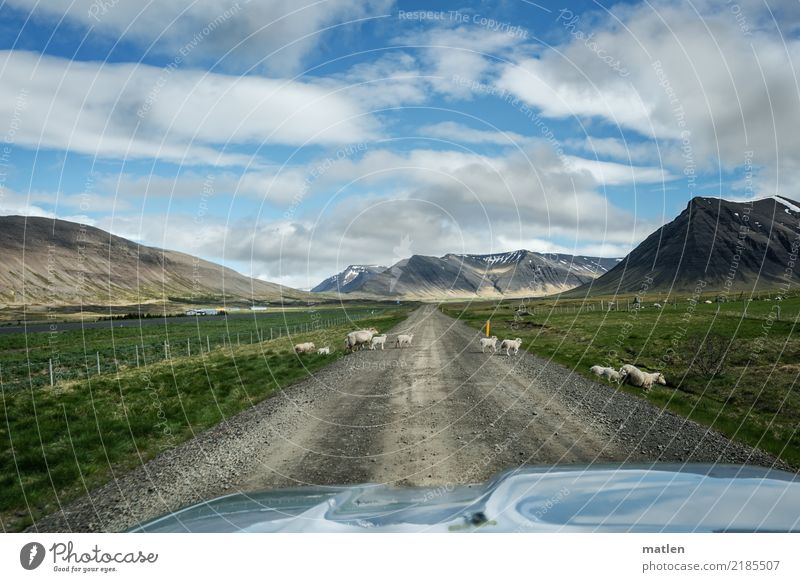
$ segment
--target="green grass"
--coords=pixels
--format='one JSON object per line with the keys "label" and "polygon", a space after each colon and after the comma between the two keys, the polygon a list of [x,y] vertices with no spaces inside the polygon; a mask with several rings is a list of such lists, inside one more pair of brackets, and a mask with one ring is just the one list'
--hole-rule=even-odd
{"label": "green grass", "polygon": [[[578,301],[527,301],[527,310],[535,313],[514,321],[520,301],[470,303],[444,306],[444,312],[479,329],[491,317],[493,335],[500,337],[522,337],[527,350],[593,378],[588,369],[596,364],[618,368],[624,363],[632,363],[645,370],[664,372],[668,386],[655,386],[649,393],[628,385],[621,388],[664,408],[713,428],[729,437],[772,453],[794,467],[800,467],[800,393],[797,383],[800,372],[800,338],[796,326],[800,309],[800,297],[779,301],[734,302],[708,305],[702,301],[693,306],[685,299],[660,310],[652,307],[656,299],[649,300],[642,311],[626,311],[627,301],[622,299],[620,311],[601,311],[599,301],[592,300],[593,308]],[[702,347],[707,337],[721,345],[718,361],[724,353],[724,365],[716,375],[705,374],[696,357],[698,346]],[[775,318],[779,306],[781,319]]]}
{"label": "green grass", "polygon": [[[158,362],[139,369],[133,368],[49,387],[4,391],[0,403],[0,525],[5,532],[21,530],[37,518],[57,510],[59,502],[63,504],[110,479],[111,475],[130,469],[191,437],[193,433],[206,429],[304,378],[343,355],[341,343],[344,334],[355,326],[341,325],[256,344],[215,349],[202,355],[175,357],[169,362]],[[358,327],[374,326],[385,331],[407,318],[408,309],[385,309],[382,315],[359,321]],[[319,346],[329,345],[336,351],[330,357],[311,354],[296,357],[292,351],[292,344],[312,340]]]}
{"label": "green grass", "polygon": [[81,379],[97,373],[97,355],[99,352],[101,373],[111,373],[119,367],[125,368],[136,367],[138,352],[139,362],[154,362],[164,359],[164,341],[169,342],[173,356],[192,354],[230,342],[240,345],[258,341],[259,330],[264,338],[295,333],[316,322],[315,327],[346,318],[356,321],[362,318],[380,314],[391,308],[384,305],[363,306],[356,305],[345,308],[325,306],[317,308],[275,310],[246,317],[207,316],[194,318],[168,318],[155,324],[151,320],[140,326],[136,319],[117,321],[125,327],[32,333],[0,334],[0,372],[6,390],[46,386],[50,384],[49,361],[53,361],[56,382]]}

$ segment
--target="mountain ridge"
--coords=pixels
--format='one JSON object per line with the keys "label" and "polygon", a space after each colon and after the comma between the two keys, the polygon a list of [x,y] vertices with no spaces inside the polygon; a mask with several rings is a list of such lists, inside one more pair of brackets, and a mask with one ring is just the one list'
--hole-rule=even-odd
{"label": "mountain ridge", "polygon": [[545,254],[522,249],[512,251],[484,254],[466,254],[448,253],[439,257],[415,254],[379,272],[373,266],[353,265],[320,283],[314,290],[332,290],[328,282],[342,279],[355,268],[365,269],[350,284],[338,287],[340,292],[379,297],[405,297],[419,299],[440,297],[487,296],[526,296],[550,294],[572,288],[593,279],[613,266],[618,259],[568,255],[555,253]]}
{"label": "mountain ridge", "polygon": [[4,258],[0,267],[0,302],[11,303],[83,304],[93,302],[104,304],[119,304],[168,299],[195,300],[298,300],[313,296],[307,293],[245,276],[229,268],[183,253],[139,244],[95,227],[59,219],[13,215],[0,217],[0,252]]}
{"label": "mountain ridge", "polygon": [[642,291],[646,281],[647,290],[670,291],[688,291],[702,282],[707,291],[762,289],[775,288],[786,283],[786,276],[790,271],[793,277],[800,274],[800,264],[796,260],[800,239],[800,204],[783,196],[771,196],[747,201],[726,200],[722,198],[694,197],[679,215],[648,236],[615,267],[593,281],[568,292],[564,295],[635,293]]}

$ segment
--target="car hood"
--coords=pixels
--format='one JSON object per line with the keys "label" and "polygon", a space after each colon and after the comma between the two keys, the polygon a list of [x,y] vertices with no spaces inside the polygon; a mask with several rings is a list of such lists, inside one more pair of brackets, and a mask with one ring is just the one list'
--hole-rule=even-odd
{"label": "car hood", "polygon": [[139,532],[496,532],[716,532],[800,531],[800,475],[757,467],[708,465],[652,466],[527,467],[505,472],[486,483],[454,486],[449,484],[422,488],[400,488],[373,484],[337,487],[306,487],[229,495],[179,510],[133,529]]}

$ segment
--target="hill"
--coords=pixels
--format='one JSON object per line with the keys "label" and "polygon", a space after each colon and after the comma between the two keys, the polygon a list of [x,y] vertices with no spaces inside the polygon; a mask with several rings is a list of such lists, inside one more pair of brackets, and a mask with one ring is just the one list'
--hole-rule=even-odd
{"label": "hill", "polygon": [[697,197],[691,200],[684,211],[673,220],[649,236],[615,267],[591,283],[576,289],[566,295],[639,293],[646,284],[648,290],[670,291],[686,291],[694,289],[700,280],[705,282],[705,291],[773,289],[780,287],[800,274],[797,253],[800,242],[800,204],[783,197],[776,196],[753,201],[738,202],[715,198]]}
{"label": "hill", "polygon": [[259,300],[276,301],[309,297],[306,293],[242,275],[231,269],[187,254],[142,245],[93,227],[62,220],[37,217],[0,216],[0,253],[4,257],[0,267],[0,301],[7,303],[39,303],[51,305],[110,304],[141,303],[157,300]]}

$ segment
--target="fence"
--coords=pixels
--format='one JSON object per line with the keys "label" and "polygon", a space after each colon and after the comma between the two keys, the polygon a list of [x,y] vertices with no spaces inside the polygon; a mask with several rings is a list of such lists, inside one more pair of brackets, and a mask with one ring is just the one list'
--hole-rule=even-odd
{"label": "fence", "polygon": [[0,381],[3,390],[14,390],[52,386],[64,381],[82,380],[92,376],[113,373],[123,369],[136,368],[178,357],[200,356],[215,350],[258,343],[343,325],[368,318],[374,315],[365,313],[274,327],[259,327],[246,331],[228,332],[222,335],[200,334],[196,336],[170,340],[161,335],[152,336],[136,343],[75,355],[62,356],[35,361],[29,359],[19,362],[0,362]]}

